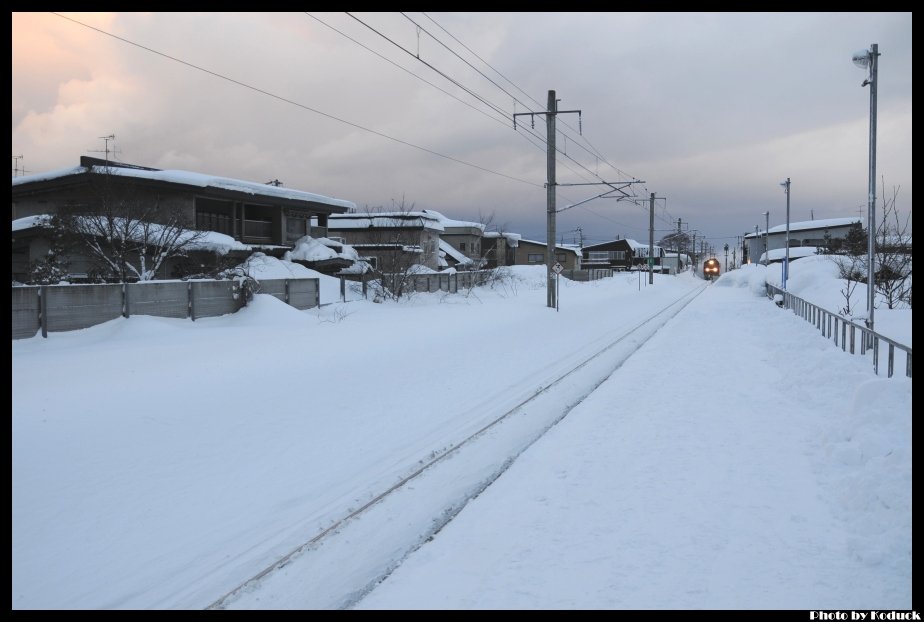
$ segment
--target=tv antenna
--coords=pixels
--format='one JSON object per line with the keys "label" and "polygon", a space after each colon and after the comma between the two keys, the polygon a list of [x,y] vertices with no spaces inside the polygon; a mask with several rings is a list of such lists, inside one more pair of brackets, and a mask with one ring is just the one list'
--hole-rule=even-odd
{"label": "tv antenna", "polygon": [[105,159],[107,166],[110,159],[110,153],[113,153],[113,160],[118,152],[114,145],[110,150],[110,141],[115,142],[115,134],[111,134],[107,136],[100,137],[98,138],[104,141],[104,150],[90,150],[90,152],[95,153],[105,153]]}

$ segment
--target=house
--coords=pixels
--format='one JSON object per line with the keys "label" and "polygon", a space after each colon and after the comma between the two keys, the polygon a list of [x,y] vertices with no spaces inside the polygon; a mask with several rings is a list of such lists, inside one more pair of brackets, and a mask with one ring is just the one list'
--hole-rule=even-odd
{"label": "house", "polygon": [[[155,208],[153,213],[179,217],[189,228],[216,233],[212,239],[217,241],[213,250],[225,245],[222,250],[240,253],[244,257],[256,250],[280,257],[305,236],[326,237],[329,217],[356,208],[352,202],[288,188],[179,170],[164,170],[83,156],[78,167],[20,177],[12,178],[12,220],[20,225],[13,230],[13,278],[23,277],[31,262],[46,255],[49,246],[47,228],[39,217],[70,211],[97,210],[102,202],[119,200]],[[157,278],[170,278],[170,268],[166,265]]]}
{"label": "house", "polygon": [[[546,265],[547,244],[543,242],[519,239],[514,255],[515,265]],[[561,245],[555,245],[555,260],[562,265],[565,270],[574,270],[581,269],[581,251],[573,247]]]}
{"label": "house", "polygon": [[[485,232],[485,225],[477,222],[456,220],[448,218],[433,210],[425,209],[421,212],[434,216],[443,225],[443,231],[440,235],[441,246],[446,252],[448,246],[458,254],[450,252],[448,256],[454,263],[453,267],[479,268],[484,264],[482,252],[482,239]],[[457,254],[469,260],[457,258]]]}
{"label": "house", "polygon": [[672,274],[683,271],[689,268],[692,263],[692,258],[688,254],[665,250],[661,260],[661,264],[662,272],[668,272]]}
{"label": "house", "polygon": [[[862,219],[858,217],[826,219],[796,222],[789,223],[789,247],[826,247],[831,240],[842,240],[847,236],[847,232],[854,226],[858,224],[862,225]],[[769,250],[772,258],[774,249],[783,249],[781,257],[785,255],[786,241],[786,223],[761,231],[758,227],[755,232],[744,235],[746,256],[750,262],[757,263],[765,260],[764,254]]]}
{"label": "house", "polygon": [[521,237],[519,234],[503,232],[485,232],[482,236],[482,255],[485,261],[485,267],[490,269],[503,266],[514,265],[516,262],[516,253]]}
{"label": "house", "polygon": [[376,270],[387,273],[403,273],[416,264],[434,270],[440,269],[439,241],[444,228],[439,218],[430,213],[419,211],[351,213],[331,215],[328,221],[328,229],[331,235],[338,236],[355,249]]}
{"label": "house", "polygon": [[[649,245],[640,243],[634,240],[626,238],[583,247],[581,251],[583,258],[582,264],[584,268],[611,268],[615,270],[629,270],[639,266],[647,266],[647,260],[649,253]],[[659,246],[652,247],[655,266],[661,266],[664,250]]]}
{"label": "house", "polygon": [[632,268],[633,248],[627,239],[620,239],[582,247],[581,251],[582,255],[582,266],[589,269],[596,268],[610,268],[616,271],[623,271]]}

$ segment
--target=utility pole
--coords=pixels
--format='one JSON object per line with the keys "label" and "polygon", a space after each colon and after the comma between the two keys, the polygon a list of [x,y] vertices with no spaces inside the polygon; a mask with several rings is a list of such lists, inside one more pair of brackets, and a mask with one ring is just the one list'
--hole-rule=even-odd
{"label": "utility pole", "polygon": [[696,257],[697,256],[696,252],[695,237],[696,239],[696,234],[695,230],[692,234],[692,242],[691,246],[692,260],[693,269],[695,272],[697,264]]}
{"label": "utility pole", "polygon": [[648,255],[649,273],[649,285],[653,284],[653,269],[654,261],[653,250],[654,228],[654,211],[655,193],[651,192],[650,195],[650,207],[649,230],[649,251]]}
{"label": "utility pole", "polygon": [[764,213],[766,221],[765,238],[765,266],[769,266],[769,211]]}
{"label": "utility pole", "polygon": [[546,255],[547,273],[547,308],[557,308],[557,297],[555,285],[555,273],[552,268],[556,262],[555,252],[556,202],[556,163],[555,159],[556,117],[558,113],[576,113],[580,114],[580,110],[559,111],[557,105],[556,92],[549,89],[548,94],[547,112],[541,113],[514,113],[514,128],[516,123],[516,116],[546,114],[547,136],[547,249]]}
{"label": "utility pole", "polygon": [[789,258],[790,230],[790,195],[791,181],[789,177],[781,185],[785,186],[786,198],[786,237],[785,242],[786,246],[785,255],[782,272],[782,289],[787,290]]}
{"label": "utility pole", "polygon": [[678,218],[678,223],[677,247],[677,273],[679,274],[681,270],[681,252],[680,254],[682,244],[681,243],[681,218]]}

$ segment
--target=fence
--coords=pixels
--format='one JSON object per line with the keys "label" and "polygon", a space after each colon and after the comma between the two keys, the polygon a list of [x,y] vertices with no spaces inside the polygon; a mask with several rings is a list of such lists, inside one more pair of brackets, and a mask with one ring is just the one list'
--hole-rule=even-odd
{"label": "fence", "polygon": [[384,286],[393,292],[401,291],[402,293],[415,292],[433,292],[442,291],[453,293],[481,285],[489,281],[495,274],[493,270],[484,270],[480,271],[464,271],[452,273],[414,274],[382,274],[381,278]]}
{"label": "fence", "polygon": [[597,280],[614,276],[612,268],[574,269],[563,270],[560,274],[570,280],[582,282]]}
{"label": "fence", "polygon": [[887,365],[887,375],[890,379],[894,375],[895,349],[905,352],[905,376],[912,379],[912,348],[901,344],[869,329],[862,325],[855,323],[795,296],[768,283],[767,288],[768,296],[775,298],[781,295],[781,306],[788,309],[812,324],[821,331],[821,335],[831,339],[844,351],[856,355],[857,335],[859,331],[859,354],[864,356],[871,347],[874,372],[879,375],[880,348],[886,349]]}
{"label": "fence", "polygon": [[[12,339],[33,337],[39,329],[45,338],[49,331],[66,331],[86,328],[120,317],[135,315],[196,319],[234,313],[247,303],[238,282],[226,280],[196,280],[192,281],[155,281],[126,284],[16,286],[12,288]],[[267,279],[259,281],[259,292],[270,294],[298,309],[303,310],[319,306],[319,280],[315,278],[301,279]]]}

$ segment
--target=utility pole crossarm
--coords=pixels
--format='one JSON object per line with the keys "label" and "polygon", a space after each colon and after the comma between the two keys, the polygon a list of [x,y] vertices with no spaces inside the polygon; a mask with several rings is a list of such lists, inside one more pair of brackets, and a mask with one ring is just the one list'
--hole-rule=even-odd
{"label": "utility pole crossarm", "polygon": [[[625,182],[595,182],[577,183],[557,184],[560,186],[572,186],[605,185],[612,188],[600,194],[570,205],[556,211],[560,213],[596,199],[603,198],[615,198],[618,200],[638,198],[623,190],[633,184],[646,182],[639,180]],[[621,194],[619,196],[614,196],[615,191]]]}

